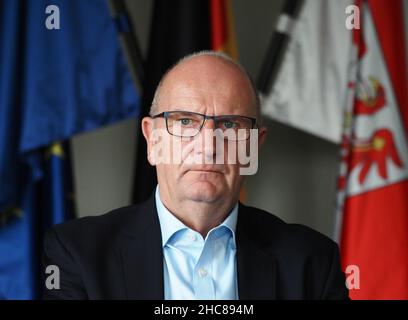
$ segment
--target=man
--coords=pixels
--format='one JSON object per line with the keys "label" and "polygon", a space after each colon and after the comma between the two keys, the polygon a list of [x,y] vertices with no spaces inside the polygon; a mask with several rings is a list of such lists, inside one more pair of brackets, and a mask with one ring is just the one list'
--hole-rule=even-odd
{"label": "man", "polygon": [[240,189],[244,177],[242,173],[250,164],[231,160],[244,148],[250,147],[251,142],[256,141],[256,148],[249,151],[256,154],[266,135],[266,129],[261,124],[259,100],[255,87],[242,67],[223,55],[212,52],[202,52],[185,58],[165,74],[158,87],[152,104],[150,116],[142,119],[142,130],[147,141],[149,162],[157,168],[158,184],[156,191],[147,202],[117,210],[102,216],[85,218],[58,225],[48,232],[45,242],[44,266],[57,265],[60,271],[60,289],[45,289],[45,298],[81,299],[341,299],[348,297],[344,276],[340,268],[338,246],[330,239],[304,226],[287,224],[271,214],[255,208],[248,207],[238,202]]}

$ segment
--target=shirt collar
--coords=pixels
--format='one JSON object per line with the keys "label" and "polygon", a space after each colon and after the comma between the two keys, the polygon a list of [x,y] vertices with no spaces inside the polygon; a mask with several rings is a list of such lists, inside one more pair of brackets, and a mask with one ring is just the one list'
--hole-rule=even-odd
{"label": "shirt collar", "polygon": [[[177,232],[184,229],[190,229],[183,223],[178,219],[165,207],[160,198],[159,190],[159,186],[157,185],[155,194],[156,206],[161,229],[162,241],[163,248],[167,243],[171,236]],[[238,213],[238,203],[237,203],[225,220],[218,226],[213,229],[221,227],[219,226],[224,226],[228,228],[231,232],[235,243],[235,233],[237,221]]]}

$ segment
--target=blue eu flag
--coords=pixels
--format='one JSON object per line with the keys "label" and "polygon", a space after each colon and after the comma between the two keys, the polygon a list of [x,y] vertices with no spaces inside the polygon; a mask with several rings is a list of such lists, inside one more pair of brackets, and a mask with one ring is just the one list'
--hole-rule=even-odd
{"label": "blue eu flag", "polygon": [[39,269],[40,249],[42,245],[42,233],[50,225],[64,221],[72,213],[70,196],[71,186],[69,151],[66,141],[75,134],[107,125],[120,120],[138,115],[139,100],[119,44],[118,33],[109,11],[107,0],[60,0],[46,1],[2,0],[0,4],[0,299],[30,299],[39,297],[41,287]]}

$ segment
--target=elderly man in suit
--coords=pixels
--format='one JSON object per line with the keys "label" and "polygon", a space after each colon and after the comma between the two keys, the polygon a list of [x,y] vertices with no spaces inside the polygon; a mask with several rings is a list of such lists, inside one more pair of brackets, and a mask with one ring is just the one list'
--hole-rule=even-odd
{"label": "elderly man in suit", "polygon": [[[340,265],[337,245],[327,237],[304,226],[285,223],[274,215],[256,208],[246,206],[239,202],[240,189],[245,177],[243,173],[252,164],[235,161],[242,149],[256,155],[266,136],[266,128],[262,126],[259,99],[256,89],[246,71],[238,64],[226,56],[213,52],[200,52],[186,57],[170,69],[163,77],[156,91],[149,116],[142,120],[142,129],[148,145],[148,160],[157,169],[158,187],[147,202],[115,210],[102,216],[83,218],[56,226],[47,233],[45,243],[44,266],[55,265],[60,269],[60,289],[45,288],[45,298],[56,299],[348,299],[348,292]],[[256,156],[249,159],[257,161]]]}

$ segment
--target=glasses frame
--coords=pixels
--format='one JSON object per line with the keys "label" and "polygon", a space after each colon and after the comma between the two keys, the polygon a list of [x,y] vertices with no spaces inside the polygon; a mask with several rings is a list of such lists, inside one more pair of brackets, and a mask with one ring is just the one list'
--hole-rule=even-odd
{"label": "glasses frame", "polygon": [[[152,119],[161,118],[165,118],[167,132],[171,135],[178,137],[185,138],[192,138],[198,135],[201,131],[207,119],[208,120],[213,120],[216,126],[218,120],[223,118],[232,117],[240,117],[245,118],[251,120],[251,126],[250,130],[256,128],[257,128],[257,120],[256,118],[239,115],[224,115],[212,116],[199,113],[190,111],[175,110],[173,111],[167,111],[156,114],[151,116]],[[168,124],[168,120],[169,116],[173,113],[178,113],[181,112],[197,115],[203,117],[203,120],[198,131],[197,132],[194,136],[190,136],[186,137],[173,134],[169,130]],[[240,140],[243,141],[248,140],[249,136],[244,140]]]}

